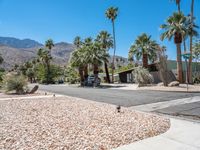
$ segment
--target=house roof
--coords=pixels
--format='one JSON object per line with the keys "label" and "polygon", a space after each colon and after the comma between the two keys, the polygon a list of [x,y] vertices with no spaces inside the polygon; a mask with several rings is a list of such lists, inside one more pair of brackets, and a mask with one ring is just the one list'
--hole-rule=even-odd
{"label": "house roof", "polygon": [[116,73],[118,74],[128,72],[133,71],[135,69],[133,68],[129,69],[122,71]]}

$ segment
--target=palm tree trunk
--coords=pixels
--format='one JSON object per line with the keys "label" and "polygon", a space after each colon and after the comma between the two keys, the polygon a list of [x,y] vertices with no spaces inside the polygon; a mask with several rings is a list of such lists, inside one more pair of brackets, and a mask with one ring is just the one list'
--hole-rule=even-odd
{"label": "palm tree trunk", "polygon": [[49,78],[50,72],[50,63],[51,62],[47,61],[47,84],[51,83],[50,82],[50,76]]}
{"label": "palm tree trunk", "polygon": [[99,69],[98,65],[94,64],[93,67],[94,81],[94,87],[98,86],[97,85],[97,82],[99,70],[97,69]]}
{"label": "palm tree trunk", "polygon": [[112,65],[112,83],[114,83],[114,75],[115,63],[115,59],[116,47],[116,43],[115,32],[115,28],[114,19],[112,22],[113,29],[113,33],[114,45],[114,51]]}
{"label": "palm tree trunk", "polygon": [[83,71],[82,67],[80,67],[78,68],[80,77],[80,83],[82,87],[84,84],[84,78]]}
{"label": "palm tree trunk", "polygon": [[180,83],[183,83],[183,73],[182,66],[181,51],[181,43],[178,43],[176,44],[177,48],[177,69],[178,79]]}
{"label": "palm tree trunk", "polygon": [[87,80],[88,76],[88,65],[85,65],[84,68],[84,80]]}
{"label": "palm tree trunk", "polygon": [[179,1],[178,8],[178,12],[180,13],[181,12],[180,3]]}
{"label": "palm tree trunk", "polygon": [[[189,83],[193,84],[192,83],[192,55],[193,49],[192,51],[193,40],[193,36],[191,33],[190,38],[190,53],[191,55],[189,59],[189,69],[188,67],[189,73]],[[193,27],[193,23],[194,9],[194,0],[192,0],[191,7],[191,17],[192,25]]]}
{"label": "palm tree trunk", "polygon": [[142,60],[143,62],[143,66],[144,68],[148,68],[148,55],[146,54],[141,55],[143,56]]}
{"label": "palm tree trunk", "polygon": [[105,69],[107,82],[110,83],[110,75],[109,74],[107,62],[104,62],[104,67]]}
{"label": "palm tree trunk", "polygon": [[[184,41],[183,45],[184,43],[183,47],[184,45],[184,53],[188,52],[187,51],[187,50],[186,46],[187,48],[186,44],[186,40],[185,37],[183,43]],[[187,72],[187,81],[189,81],[189,70],[188,68],[186,74]],[[186,65],[186,67],[187,67],[187,66]]]}

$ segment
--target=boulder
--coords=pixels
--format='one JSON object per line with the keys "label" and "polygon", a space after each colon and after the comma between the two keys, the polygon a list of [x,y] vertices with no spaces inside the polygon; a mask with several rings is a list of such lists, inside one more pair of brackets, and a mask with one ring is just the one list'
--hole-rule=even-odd
{"label": "boulder", "polygon": [[179,86],[180,83],[178,81],[174,81],[172,82],[171,82],[167,85],[170,87]]}
{"label": "boulder", "polygon": [[158,86],[164,86],[164,84],[165,83],[161,82],[156,85]]}
{"label": "boulder", "polygon": [[33,94],[38,90],[39,86],[37,85],[35,85],[31,91],[30,90],[29,94]]}

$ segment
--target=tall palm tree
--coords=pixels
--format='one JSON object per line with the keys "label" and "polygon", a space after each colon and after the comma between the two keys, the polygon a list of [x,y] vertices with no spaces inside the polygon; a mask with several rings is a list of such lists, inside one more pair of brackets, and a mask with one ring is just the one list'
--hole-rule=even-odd
{"label": "tall palm tree", "polygon": [[111,19],[113,31],[114,46],[113,60],[112,63],[112,82],[114,82],[114,74],[115,60],[116,46],[115,30],[115,19],[117,18],[118,12],[118,8],[116,7],[117,8],[113,7],[111,7],[107,9],[106,14],[106,16],[110,21]]}
{"label": "tall palm tree", "polygon": [[129,51],[129,60],[133,60],[134,55],[136,59],[139,60],[142,58],[143,67],[146,68],[148,68],[148,60],[152,62],[154,62],[156,59],[156,52],[158,45],[155,41],[151,40],[151,36],[146,35],[148,34],[143,33],[142,35],[138,36],[138,37],[135,41],[133,45],[131,47]]}
{"label": "tall palm tree", "polygon": [[[113,47],[113,39],[110,34],[106,31],[102,31],[98,34],[100,35],[97,35],[96,41],[100,43],[101,45],[102,50],[106,52],[107,54],[108,52],[108,50]],[[104,67],[105,69],[107,82],[110,83],[110,77],[108,69],[108,60],[105,60],[104,63]]]}
{"label": "tall palm tree", "polygon": [[[192,47],[193,49],[193,34],[190,34],[190,51],[191,55],[189,59],[189,69],[188,67],[189,73],[189,83],[192,83],[193,82],[192,77],[192,60],[193,56],[192,58],[193,51]],[[194,0],[192,0],[191,5],[191,11],[190,15],[191,19],[191,30],[193,30],[194,20]]]}
{"label": "tall palm tree", "polygon": [[164,31],[161,35],[161,40],[167,39],[170,40],[173,38],[174,38],[174,43],[176,44],[177,50],[177,70],[178,78],[179,82],[183,83],[183,73],[182,66],[181,49],[181,44],[184,36],[186,35],[187,31],[187,30],[184,24],[185,24],[186,18],[183,14],[184,13],[177,13],[175,12],[174,14],[167,19],[166,24],[161,25],[161,29],[165,30]]}

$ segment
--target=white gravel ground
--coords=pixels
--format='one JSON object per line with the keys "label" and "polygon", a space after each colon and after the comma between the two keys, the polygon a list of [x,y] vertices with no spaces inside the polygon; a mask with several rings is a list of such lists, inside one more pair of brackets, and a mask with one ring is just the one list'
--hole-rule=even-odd
{"label": "white gravel ground", "polygon": [[127,108],[123,108],[121,113],[116,113],[116,106],[112,105],[93,102],[77,98],[66,97],[52,98],[36,99],[28,99],[0,101],[0,150],[105,150],[114,148],[137,141],[142,139],[160,134],[166,131],[170,125],[169,120],[159,116],[132,111]]}

